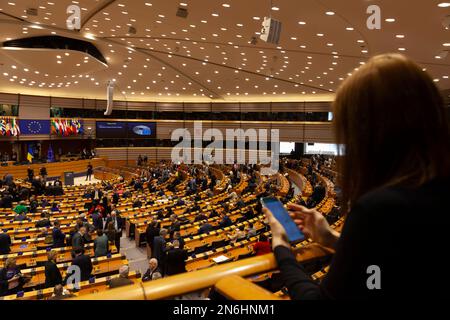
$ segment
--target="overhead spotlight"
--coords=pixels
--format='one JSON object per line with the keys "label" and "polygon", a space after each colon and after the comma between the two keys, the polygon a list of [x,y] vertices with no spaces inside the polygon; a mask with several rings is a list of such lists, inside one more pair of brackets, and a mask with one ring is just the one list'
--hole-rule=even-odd
{"label": "overhead spotlight", "polygon": [[280,21],[275,20],[271,18],[264,17],[264,19],[262,25],[263,27],[261,31],[260,39],[268,43],[277,44],[279,43],[282,25]]}
{"label": "overhead spotlight", "polygon": [[176,16],[183,18],[187,18],[188,14],[188,9],[183,7],[178,7],[177,11]]}
{"label": "overhead spotlight", "polygon": [[30,16],[37,16],[38,14],[38,9],[36,8],[30,8],[26,9],[26,14]]}
{"label": "overhead spotlight", "polygon": [[136,34],[137,32],[136,28],[132,26],[130,26],[128,32],[130,34]]}

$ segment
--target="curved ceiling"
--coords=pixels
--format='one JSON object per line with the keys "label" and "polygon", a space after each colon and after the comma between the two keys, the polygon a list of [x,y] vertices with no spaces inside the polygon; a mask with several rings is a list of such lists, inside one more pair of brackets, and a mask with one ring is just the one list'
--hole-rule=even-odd
{"label": "curved ceiling", "polygon": [[[91,41],[107,59],[108,67],[102,66],[87,55],[79,52],[67,50],[0,50],[0,91],[5,92],[72,97],[105,98],[107,81],[111,80],[116,83],[116,99],[170,101],[198,101],[209,100],[242,101],[290,101],[331,99],[334,92],[344,78],[372,55],[387,52],[403,52],[418,62],[433,76],[440,89],[450,89],[450,55],[445,57],[442,52],[450,49],[450,32],[441,25],[444,17],[450,15],[450,6],[439,0],[414,1],[413,7],[410,0],[383,1],[357,0],[336,1],[332,0],[181,0],[82,0],[76,1],[0,0],[0,41],[37,36],[56,35]],[[258,37],[263,17],[270,15],[283,23],[280,42],[277,46],[259,41],[255,44],[251,44],[252,37]],[[67,7],[72,4],[80,5],[83,25],[80,32],[66,29]],[[367,30],[367,7],[372,4],[380,5],[382,21],[381,30]],[[188,9],[188,18],[182,18],[175,15],[180,6]],[[37,9],[37,15],[26,14],[29,8]]]}

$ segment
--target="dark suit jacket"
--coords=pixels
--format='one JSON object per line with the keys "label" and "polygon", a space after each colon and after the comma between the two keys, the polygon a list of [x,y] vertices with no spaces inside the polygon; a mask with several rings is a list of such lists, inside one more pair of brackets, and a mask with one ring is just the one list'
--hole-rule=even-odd
{"label": "dark suit jacket", "polygon": [[179,249],[172,249],[166,252],[166,274],[169,275],[173,275],[186,272],[185,265],[185,261],[188,257],[188,255],[186,251],[182,249],[178,248]]}
{"label": "dark suit jacket", "polygon": [[5,233],[1,233],[0,236],[0,255],[11,253],[10,252],[11,239],[9,235]]}
{"label": "dark suit jacket", "polygon": [[83,254],[74,258],[72,262],[72,265],[76,265],[80,268],[81,274],[81,281],[85,281],[89,280],[90,277],[93,269],[92,263],[90,257]]}
{"label": "dark suit jacket", "polygon": [[146,229],[146,238],[147,244],[151,246],[152,249],[153,247],[153,242],[155,237],[159,235],[160,229],[156,227],[152,227],[151,225],[148,225]]}
{"label": "dark suit jacket", "polygon": [[66,237],[64,233],[59,229],[55,228],[54,227],[52,231],[53,241],[53,247],[57,248],[66,246],[65,245],[65,241]]}
{"label": "dark suit jacket", "polygon": [[154,238],[153,245],[153,252],[152,250],[153,257],[154,257],[159,261],[157,262],[161,263],[163,262],[165,247],[166,241],[160,236],[158,236]]}
{"label": "dark suit jacket", "polygon": [[134,283],[133,281],[127,278],[124,278],[120,276],[116,278],[110,280],[109,285],[110,288],[115,288],[123,286],[130,285]]}
{"label": "dark suit jacket", "polygon": [[96,229],[103,230],[103,222],[101,216],[97,213],[95,213],[91,215],[93,224],[95,228]]}
{"label": "dark suit jacket", "polygon": [[58,284],[62,284],[62,277],[60,272],[57,266],[54,262],[49,261],[45,261],[45,288],[53,287],[57,285]]}
{"label": "dark suit jacket", "polygon": [[[123,219],[121,217],[117,215],[117,217],[116,215],[118,229],[123,229]],[[106,221],[106,226],[112,221],[112,217],[108,217]]]}

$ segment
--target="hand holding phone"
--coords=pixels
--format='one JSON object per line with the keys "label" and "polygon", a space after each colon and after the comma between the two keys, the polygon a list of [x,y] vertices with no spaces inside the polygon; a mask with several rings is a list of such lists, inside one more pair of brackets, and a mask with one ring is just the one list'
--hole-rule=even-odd
{"label": "hand holding phone", "polygon": [[277,198],[273,197],[267,197],[261,199],[262,206],[268,209],[279,223],[281,224],[285,231],[288,239],[290,243],[294,243],[305,240],[305,236],[291,218],[288,212],[283,205]]}

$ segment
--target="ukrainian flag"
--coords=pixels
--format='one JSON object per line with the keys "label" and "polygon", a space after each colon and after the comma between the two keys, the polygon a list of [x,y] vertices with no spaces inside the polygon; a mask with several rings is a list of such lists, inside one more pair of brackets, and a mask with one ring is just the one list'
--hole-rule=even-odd
{"label": "ukrainian flag", "polygon": [[33,149],[32,145],[28,145],[27,160],[31,163],[34,157],[33,154]]}

